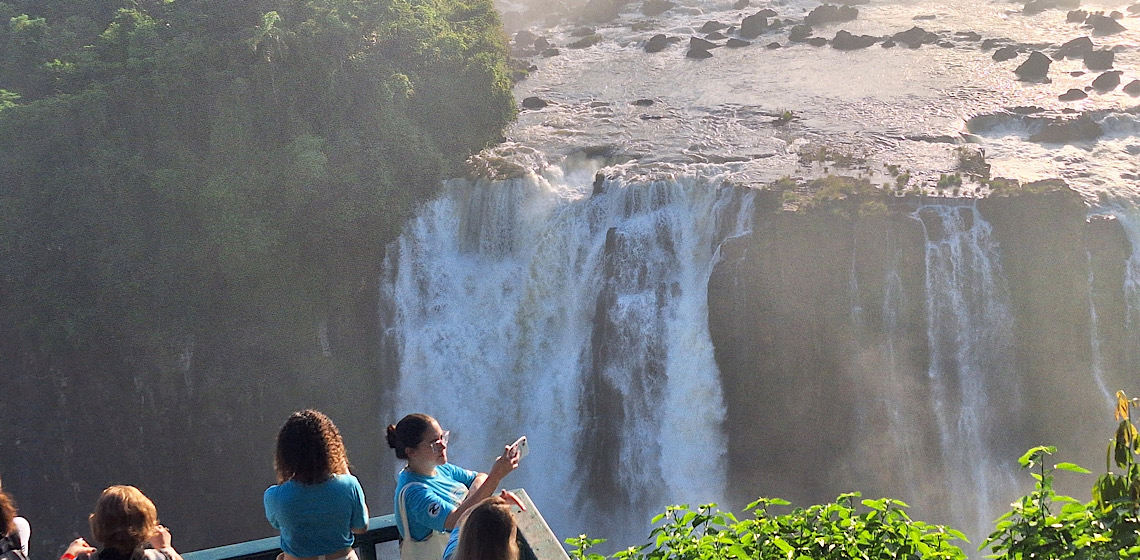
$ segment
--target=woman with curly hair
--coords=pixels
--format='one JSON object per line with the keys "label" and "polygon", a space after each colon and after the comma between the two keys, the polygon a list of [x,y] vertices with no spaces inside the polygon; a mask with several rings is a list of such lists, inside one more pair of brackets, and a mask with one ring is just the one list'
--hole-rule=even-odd
{"label": "woman with curly hair", "polygon": [[[93,512],[88,518],[93,538],[104,546],[95,552],[82,538],[74,540],[60,560],[71,560],[78,556],[89,556],[91,560],[182,560],[180,554],[172,547],[170,530],[159,524],[155,506],[138,488],[126,485],[115,485],[104,490],[98,499]],[[144,548],[148,542],[152,548]]]}
{"label": "woman with curly hair", "polygon": [[503,478],[519,466],[519,450],[511,446],[504,446],[504,452],[494,462],[489,473],[474,472],[449,463],[447,455],[449,432],[443,430],[435,419],[426,414],[408,414],[396,424],[387,427],[387,441],[398,459],[406,460],[407,464],[399,474],[395,494],[395,513],[398,530],[401,536],[401,555],[404,560],[431,560],[450,559],[457,545],[458,532],[454,530],[465,512],[481,501],[492,496]]}
{"label": "woman with curly hair", "polygon": [[343,558],[356,560],[356,555],[351,547],[354,541],[353,533],[366,533],[368,525],[368,512],[363,491],[356,477],[349,473],[349,465],[341,435],[333,422],[322,413],[312,409],[296,412],[290,416],[279,432],[276,443],[275,466],[278,483],[265,491],[263,501],[267,519],[273,527],[280,531],[281,560],[333,560]]}
{"label": "woman with curly hair", "polygon": [[24,518],[17,515],[18,511],[14,500],[0,487],[0,552],[7,550],[20,550],[26,558],[28,551],[28,546],[30,535],[30,526]]}

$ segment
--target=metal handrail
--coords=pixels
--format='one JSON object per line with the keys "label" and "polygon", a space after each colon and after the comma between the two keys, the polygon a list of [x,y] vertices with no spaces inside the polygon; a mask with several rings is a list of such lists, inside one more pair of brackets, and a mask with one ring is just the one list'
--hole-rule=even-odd
{"label": "metal handrail", "polygon": [[[281,551],[279,536],[264,538],[181,554],[185,560],[274,560]],[[387,515],[370,518],[368,524],[369,530],[365,533],[356,535],[353,547],[358,549],[358,554],[361,560],[376,560],[375,544],[399,540],[399,534],[395,524],[394,514]]]}

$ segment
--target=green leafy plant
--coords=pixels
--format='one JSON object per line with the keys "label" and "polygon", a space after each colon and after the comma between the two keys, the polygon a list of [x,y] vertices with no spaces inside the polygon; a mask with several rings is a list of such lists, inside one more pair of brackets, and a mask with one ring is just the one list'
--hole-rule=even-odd
{"label": "green leafy plant", "polygon": [[[763,497],[745,507],[753,518],[739,520],[731,513],[718,510],[715,504],[705,504],[692,511],[687,505],[671,506],[653,520],[656,526],[650,534],[650,544],[621,551],[613,556],[616,560],[701,560],[740,559],[833,560],[933,559],[964,560],[966,555],[953,541],[966,539],[961,533],[949,528],[910,519],[905,512],[906,503],[888,498],[856,501],[860,496],[859,492],[840,495],[834,503],[794,509],[788,513],[774,514],[770,508],[791,505],[786,500]],[[595,560],[586,551],[597,542],[582,536],[566,541],[574,548],[570,556],[576,560]]]}

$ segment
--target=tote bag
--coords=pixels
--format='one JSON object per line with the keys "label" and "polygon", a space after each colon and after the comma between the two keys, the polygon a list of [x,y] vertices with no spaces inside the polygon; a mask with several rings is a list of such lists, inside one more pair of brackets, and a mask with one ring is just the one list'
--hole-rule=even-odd
{"label": "tote bag", "polygon": [[411,537],[405,503],[405,495],[408,487],[415,484],[426,487],[423,483],[412,482],[407,484],[402,488],[398,502],[404,538],[400,542],[400,552],[401,560],[441,560],[449,538],[448,534],[432,530],[428,537],[421,541],[416,541]]}

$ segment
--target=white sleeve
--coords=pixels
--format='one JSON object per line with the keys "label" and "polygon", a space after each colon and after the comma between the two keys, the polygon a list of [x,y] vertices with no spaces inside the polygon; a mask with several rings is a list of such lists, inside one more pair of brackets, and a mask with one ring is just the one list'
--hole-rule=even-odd
{"label": "white sleeve", "polygon": [[31,532],[30,526],[27,520],[22,517],[14,517],[14,523],[16,527],[16,532],[20,539],[23,552],[27,557]]}

